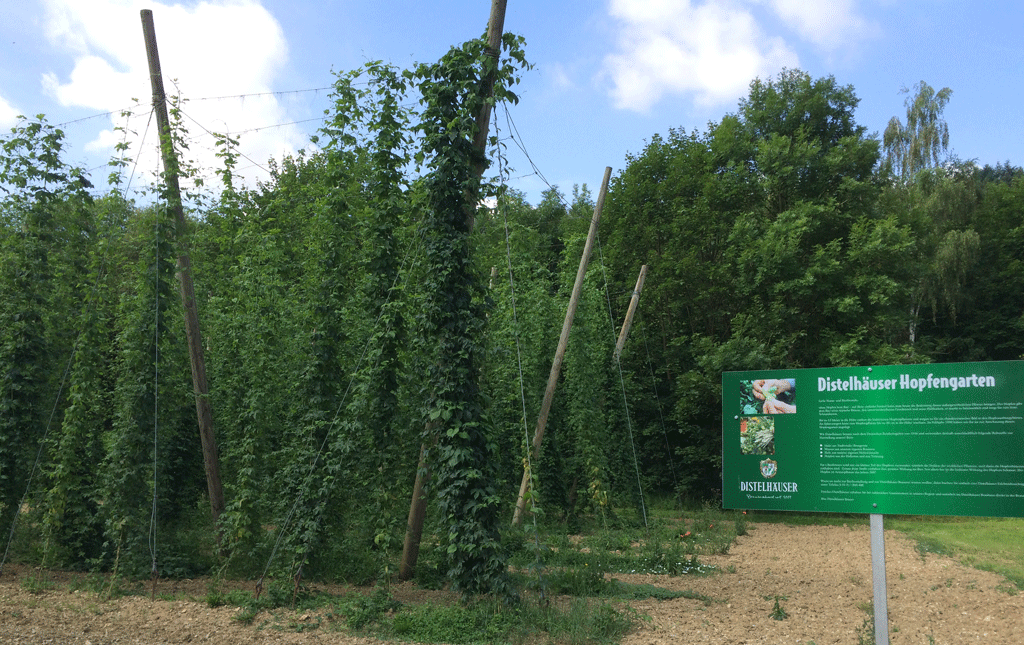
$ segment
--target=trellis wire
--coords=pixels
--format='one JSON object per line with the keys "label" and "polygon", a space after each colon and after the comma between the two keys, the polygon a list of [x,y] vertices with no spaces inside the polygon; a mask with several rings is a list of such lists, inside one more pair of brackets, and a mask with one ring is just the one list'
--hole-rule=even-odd
{"label": "trellis wire", "polygon": [[160,232],[161,220],[164,215],[158,208],[154,229],[154,250],[155,254],[154,271],[154,375],[153,412],[153,465],[152,502],[150,522],[149,543],[151,558],[151,574],[154,580],[154,596],[155,594],[155,580],[157,575],[156,554],[157,526],[157,498],[158,484],[157,480],[158,468],[159,392],[159,377],[160,307],[161,285],[160,262]]}
{"label": "trellis wire", "polygon": [[[625,416],[634,463],[641,509],[645,527],[649,531],[647,512],[634,437],[627,395],[621,365],[621,360],[617,359],[615,362],[621,389]],[[609,287],[603,255],[603,250],[599,235],[597,235],[597,246],[604,284],[605,296],[608,309],[608,317],[611,329],[612,338],[615,339],[615,323],[612,311]]]}
{"label": "trellis wire", "polygon": [[668,436],[658,389],[656,376],[653,367],[653,362],[649,348],[646,327],[646,320],[645,317],[641,326],[647,362],[652,382],[652,388],[658,412],[660,425],[664,436],[666,448],[666,452],[669,462],[670,470],[677,495],[677,502],[681,502],[678,498],[678,491],[679,485],[678,476],[674,464],[671,447]]}

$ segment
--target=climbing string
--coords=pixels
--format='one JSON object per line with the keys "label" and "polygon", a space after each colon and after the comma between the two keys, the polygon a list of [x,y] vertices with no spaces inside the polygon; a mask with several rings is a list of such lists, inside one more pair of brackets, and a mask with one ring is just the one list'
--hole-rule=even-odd
{"label": "climbing string", "polygon": [[[615,359],[615,363],[621,390],[624,414],[634,463],[640,507],[645,528],[649,530],[649,526],[636,446],[634,437],[629,406],[620,359]],[[614,316],[612,310],[609,287],[600,236],[598,235],[596,241],[604,285],[605,294],[612,339],[616,337]]]}

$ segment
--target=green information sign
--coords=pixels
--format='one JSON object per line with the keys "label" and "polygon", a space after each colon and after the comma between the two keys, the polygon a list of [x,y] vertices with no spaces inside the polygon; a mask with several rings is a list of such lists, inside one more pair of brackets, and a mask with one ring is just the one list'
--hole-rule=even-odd
{"label": "green information sign", "polygon": [[1023,517],[1024,509],[1024,361],[739,372],[723,373],[723,500],[725,508],[825,512]]}

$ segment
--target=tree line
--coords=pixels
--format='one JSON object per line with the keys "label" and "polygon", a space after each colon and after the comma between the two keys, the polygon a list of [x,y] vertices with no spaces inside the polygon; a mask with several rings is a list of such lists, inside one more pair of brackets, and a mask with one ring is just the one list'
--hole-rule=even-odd
{"label": "tree line", "polygon": [[[18,557],[52,566],[189,576],[220,569],[240,576],[292,575],[364,582],[391,575],[404,533],[414,478],[429,473],[426,560],[467,594],[502,589],[513,504],[594,203],[587,186],[548,190],[538,205],[501,185],[506,168],[499,141],[485,160],[472,147],[483,79],[496,63],[473,40],[434,63],[403,71],[377,62],[338,77],[317,150],[270,162],[270,178],[253,188],[235,185],[236,142],[221,136],[220,189],[191,203],[189,235],[227,507],[215,527],[209,519],[176,280],[174,223],[159,199],[138,205],[118,192],[121,165],[114,164],[111,193],[95,194],[81,171],[66,164],[62,132],[42,119],[22,121],[2,144],[0,228],[0,530],[13,536]],[[1024,171],[1008,163],[984,168],[950,157],[942,109],[952,94],[921,83],[908,93],[906,119],[895,118],[880,138],[856,123],[854,88],[792,70],[754,83],[736,110],[700,131],[655,134],[612,179],[600,228],[600,248],[586,278],[530,499],[542,521],[640,522],[642,495],[714,500],[720,486],[721,371],[1021,358],[1024,321]],[[633,332],[619,363],[612,360],[615,337],[640,267],[650,269]],[[508,36],[495,97],[506,101],[526,64],[519,40]],[[491,163],[490,182],[474,180],[474,167]]]}

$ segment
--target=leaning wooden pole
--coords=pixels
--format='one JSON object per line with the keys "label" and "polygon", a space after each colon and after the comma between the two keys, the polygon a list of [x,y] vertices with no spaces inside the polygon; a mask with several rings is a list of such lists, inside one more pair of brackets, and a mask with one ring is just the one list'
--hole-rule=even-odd
{"label": "leaning wooden pole", "polygon": [[648,265],[642,265],[638,279],[630,301],[623,325],[619,335],[613,355],[613,359],[617,364],[629,334],[637,306],[640,294],[643,288],[648,268]]}
{"label": "leaning wooden pole", "polygon": [[[539,458],[542,441],[561,367],[567,347],[569,336],[593,245],[597,232],[600,217],[607,191],[612,168],[606,167],[604,176],[575,281],[546,388],[532,443],[533,460]],[[532,475],[528,466],[524,472],[512,523],[514,527],[520,525],[525,505],[525,497]]]}
{"label": "leaning wooden pole", "polygon": [[[408,580],[413,576],[418,558],[419,548],[426,512],[425,484],[430,478],[429,458],[429,447],[425,442],[421,447],[417,470],[407,523],[407,528],[398,575],[400,580]],[[481,91],[491,96],[500,59],[501,45],[507,0],[493,0],[488,22],[486,54],[494,59],[493,72],[483,79],[485,85]],[[490,101],[485,101],[476,118],[476,132],[473,146],[479,151],[481,159],[485,159],[486,147],[491,111]],[[467,195],[464,207],[466,212],[467,230],[472,233],[474,225],[476,202],[476,195]],[[477,178],[481,177],[486,167],[486,161],[481,161],[473,168]],[[425,435],[429,436],[433,434],[433,425],[428,425]]]}
{"label": "leaning wooden pole", "polygon": [[212,516],[215,524],[226,506],[219,471],[219,464],[213,426],[204,358],[188,250],[187,228],[182,205],[178,175],[178,162],[173,145],[160,64],[153,18],[151,10],[141,10],[141,17],[147,52],[153,96],[153,107],[156,113],[164,172],[167,189],[165,197],[176,221],[176,238],[178,253],[177,265],[181,296],[183,305],[197,415]]}

